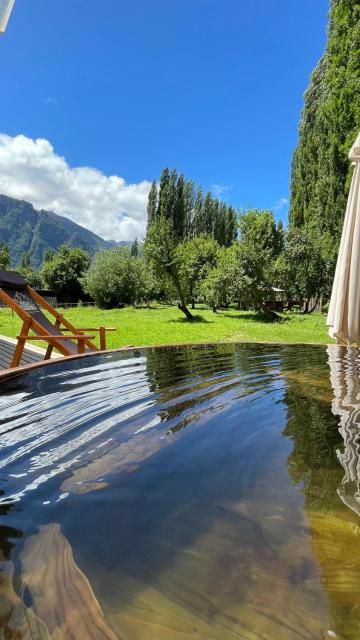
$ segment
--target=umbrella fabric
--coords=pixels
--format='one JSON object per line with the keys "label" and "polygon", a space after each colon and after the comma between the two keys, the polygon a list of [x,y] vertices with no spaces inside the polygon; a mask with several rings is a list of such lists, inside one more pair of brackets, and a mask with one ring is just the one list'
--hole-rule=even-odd
{"label": "umbrella fabric", "polygon": [[337,263],[327,321],[330,336],[337,339],[338,343],[357,347],[360,343],[360,133],[350,151],[349,158],[355,165],[346,211]]}
{"label": "umbrella fabric", "polygon": [[14,0],[0,0],[0,32],[4,32],[6,28],[8,20],[14,4]]}

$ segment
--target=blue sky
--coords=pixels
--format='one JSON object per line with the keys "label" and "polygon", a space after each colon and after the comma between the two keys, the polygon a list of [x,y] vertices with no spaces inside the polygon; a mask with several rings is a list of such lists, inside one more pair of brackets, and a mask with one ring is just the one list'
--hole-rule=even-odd
{"label": "blue sky", "polygon": [[[20,134],[31,139],[44,138],[54,147],[53,162],[56,154],[65,158],[68,167],[94,167],[107,176],[116,175],[132,186],[158,177],[164,165],[175,167],[208,189],[221,192],[226,200],[237,206],[276,207],[276,216],[286,218],[287,207],[281,200],[288,198],[291,155],[297,141],[297,127],[309,75],[322,53],[325,45],[328,0],[171,0],[17,0],[6,33],[0,40],[2,99],[0,103],[0,131],[6,134],[7,160],[15,155],[12,138]],[[80,205],[73,218],[104,235],[118,235],[102,228],[95,212],[82,214]],[[32,195],[31,189],[20,182],[30,178],[24,172],[23,178],[7,178],[9,195]],[[71,203],[60,204],[61,194],[53,197],[53,209],[68,216]],[[43,197],[33,187],[35,204],[52,204],[50,192]],[[143,183],[138,206],[143,206],[147,182]],[[52,186],[39,179],[38,190],[51,190]],[[130,214],[125,236],[134,233]],[[31,153],[24,143],[22,154]],[[116,218],[112,217],[108,225],[116,225]],[[112,197],[107,182],[107,198]],[[64,183],[63,199],[68,188]],[[4,178],[0,190],[6,187]],[[117,219],[124,219],[125,211]]]}

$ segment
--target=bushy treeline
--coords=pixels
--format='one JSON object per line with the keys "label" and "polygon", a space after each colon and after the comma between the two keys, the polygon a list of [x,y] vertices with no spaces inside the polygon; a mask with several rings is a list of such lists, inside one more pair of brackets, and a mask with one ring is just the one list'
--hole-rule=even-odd
{"label": "bushy treeline", "polygon": [[[311,312],[320,298],[328,296],[331,283],[331,264],[322,236],[303,228],[284,229],[282,223],[276,224],[272,211],[252,209],[240,212],[208,195],[200,199],[200,192],[174,170],[164,169],[159,188],[155,181],[149,194],[146,240],[140,245],[136,239],[130,249],[116,247],[98,252],[92,260],[82,249],[63,246],[56,252],[48,251],[38,273],[32,267],[29,253],[23,255],[17,268],[32,286],[52,289],[60,302],[93,299],[100,308],[112,308],[126,304],[140,304],[155,300],[177,303],[179,308],[189,320],[193,319],[192,309],[201,301],[210,305],[215,311],[235,303],[239,308],[252,309],[269,314],[269,303],[274,299],[274,287],[281,288],[289,308],[296,304],[305,312]],[[9,269],[10,259],[8,248],[3,244],[0,248],[0,267]],[[188,197],[192,192],[190,208]]]}
{"label": "bushy treeline", "polygon": [[32,264],[30,252],[27,251],[23,253],[18,264],[13,266],[11,264],[10,252],[8,246],[4,243],[0,243],[0,269],[8,270],[13,268],[20,273],[26,279],[30,286],[36,289],[48,289],[53,291],[60,302],[72,302],[80,300],[86,295],[83,286],[83,279],[90,265],[90,258],[88,253],[80,248],[73,248],[66,245],[62,245],[57,252],[50,249],[46,251],[44,260],[39,270],[35,269]]}
{"label": "bushy treeline", "polygon": [[148,219],[148,231],[155,222],[162,218],[171,221],[173,232],[176,237],[181,240],[188,239],[201,235],[211,236],[222,246],[230,246],[237,236],[237,216],[234,208],[217,198],[212,196],[211,192],[204,193],[201,186],[196,186],[192,180],[186,180],[183,174],[179,175],[175,169],[165,168],[162,173],[159,186],[154,179],[149,195],[147,211]]}
{"label": "bushy treeline", "polygon": [[195,301],[207,302],[215,311],[234,302],[241,308],[254,309],[269,315],[269,304],[274,298],[274,288],[282,288],[286,304],[290,308],[296,304],[306,313],[313,311],[321,297],[327,297],[331,281],[329,264],[316,237],[302,230],[285,231],[281,223],[276,225],[272,211],[250,210],[239,213],[238,226],[238,236],[229,247],[223,247],[210,235],[200,235],[190,239],[177,239],[171,220],[161,217],[150,225],[145,241],[144,250],[145,258],[157,280],[165,282],[176,295],[179,307],[190,321],[192,316],[189,306],[194,307]]}

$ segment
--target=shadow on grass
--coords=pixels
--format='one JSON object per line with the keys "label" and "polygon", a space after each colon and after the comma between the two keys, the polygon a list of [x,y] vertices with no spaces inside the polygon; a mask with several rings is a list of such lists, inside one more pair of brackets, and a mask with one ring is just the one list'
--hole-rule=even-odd
{"label": "shadow on grass", "polygon": [[168,322],[173,323],[184,323],[190,326],[194,324],[210,324],[214,322],[212,321],[207,319],[200,315],[195,315],[192,320],[189,320],[185,317],[181,317],[173,319],[169,319]]}
{"label": "shadow on grass", "polygon": [[285,318],[278,316],[269,316],[260,312],[256,313],[257,312],[251,313],[244,313],[238,312],[236,315],[224,312],[220,312],[222,316],[233,319],[238,320],[270,324],[278,323],[280,324],[288,322],[291,318]]}

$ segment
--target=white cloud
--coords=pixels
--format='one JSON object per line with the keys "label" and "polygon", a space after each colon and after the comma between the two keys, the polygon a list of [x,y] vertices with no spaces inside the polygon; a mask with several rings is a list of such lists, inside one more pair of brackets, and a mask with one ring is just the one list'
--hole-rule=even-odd
{"label": "white cloud", "polygon": [[284,197],[282,197],[274,204],[273,209],[276,211],[280,211],[284,209],[288,203],[288,199]]}
{"label": "white cloud", "polygon": [[49,96],[44,99],[44,104],[56,104],[57,102],[57,98],[54,96]]}
{"label": "white cloud", "polygon": [[57,155],[49,141],[45,139],[34,140],[23,135],[13,137],[0,133],[0,193],[9,196],[29,201],[38,209],[46,209],[65,216],[96,233],[106,239],[123,240],[130,240],[143,237],[145,231],[147,198],[151,183],[147,181],[128,185],[124,179],[116,175],[107,176],[97,169],[89,167],[70,167],[64,158]]}
{"label": "white cloud", "polygon": [[233,187],[226,185],[225,185],[216,184],[212,185],[211,189],[215,197],[220,198],[224,195],[224,193],[228,192]]}

